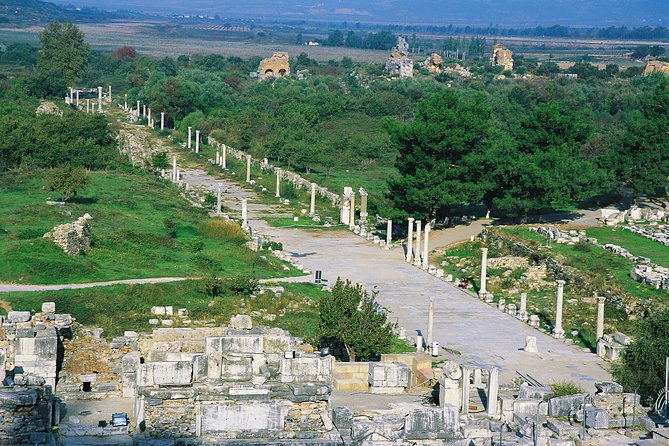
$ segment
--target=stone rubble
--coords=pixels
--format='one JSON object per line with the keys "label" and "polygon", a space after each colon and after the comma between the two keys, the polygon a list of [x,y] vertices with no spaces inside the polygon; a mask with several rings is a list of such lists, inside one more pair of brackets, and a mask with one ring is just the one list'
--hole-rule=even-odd
{"label": "stone rubble", "polygon": [[77,256],[90,250],[92,239],[92,232],[88,220],[93,218],[87,213],[73,222],[56,226],[50,231],[44,234],[43,238],[49,238],[53,239],[54,243],[64,250],[68,256]]}

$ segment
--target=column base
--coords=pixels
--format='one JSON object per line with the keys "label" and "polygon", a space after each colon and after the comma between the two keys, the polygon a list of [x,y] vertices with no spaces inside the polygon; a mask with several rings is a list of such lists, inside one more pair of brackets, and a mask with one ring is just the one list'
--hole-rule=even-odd
{"label": "column base", "polygon": [[562,328],[558,328],[553,330],[552,336],[557,339],[562,339],[565,337],[565,333],[563,329]]}

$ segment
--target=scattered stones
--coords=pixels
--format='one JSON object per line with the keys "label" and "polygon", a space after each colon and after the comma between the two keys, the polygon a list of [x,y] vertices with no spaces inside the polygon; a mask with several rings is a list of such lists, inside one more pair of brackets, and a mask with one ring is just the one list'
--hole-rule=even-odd
{"label": "scattered stones", "polygon": [[92,233],[88,222],[92,217],[87,213],[72,223],[60,225],[55,227],[44,235],[44,237],[53,239],[54,243],[60,247],[70,256],[77,256],[84,252],[90,250],[92,238]]}

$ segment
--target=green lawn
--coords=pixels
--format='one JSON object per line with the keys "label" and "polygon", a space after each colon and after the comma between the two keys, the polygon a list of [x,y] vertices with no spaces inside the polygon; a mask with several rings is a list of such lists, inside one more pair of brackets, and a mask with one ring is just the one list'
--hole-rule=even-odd
{"label": "green lawn", "polygon": [[635,255],[650,258],[652,262],[664,266],[669,266],[669,247],[631,232],[618,227],[598,227],[587,229],[587,236],[594,237],[602,244],[615,244],[623,247]]}
{"label": "green lawn", "polygon": [[[179,196],[179,192],[173,185],[150,174],[139,172],[91,172],[89,185],[76,200],[61,207],[45,204],[55,196],[44,188],[46,171],[12,171],[0,176],[0,200],[3,204],[3,212],[0,216],[0,280],[7,282],[28,283],[70,283],[151,277],[188,276],[204,276],[215,272],[222,277],[248,273],[261,277],[276,277],[286,275],[278,259],[250,251],[245,245],[245,239],[238,226],[208,217],[208,210],[194,206]],[[84,256],[70,257],[42,235],[56,225],[70,222],[88,212],[93,218],[90,222],[93,234],[93,248]],[[176,223],[176,237],[169,236],[164,223],[168,219]],[[291,270],[290,274],[297,275],[297,271]]]}

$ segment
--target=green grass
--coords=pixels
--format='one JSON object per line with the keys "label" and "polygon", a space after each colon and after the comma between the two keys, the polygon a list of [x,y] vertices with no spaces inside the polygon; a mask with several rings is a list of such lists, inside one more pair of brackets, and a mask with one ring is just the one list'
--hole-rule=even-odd
{"label": "green grass", "polygon": [[[15,171],[4,174],[0,179],[0,200],[3,204],[3,212],[0,216],[0,275],[3,281],[21,283],[72,283],[153,277],[195,277],[207,275],[214,271],[222,277],[248,273],[261,277],[276,277],[286,275],[277,259],[250,251],[245,245],[243,233],[233,224],[209,218],[207,210],[193,206],[179,196],[179,191],[171,184],[152,175],[139,172],[91,172],[90,184],[77,199],[61,207],[46,205],[46,201],[55,197],[45,189],[45,171]],[[90,222],[93,235],[93,247],[87,254],[77,257],[70,257],[42,235],[56,225],[70,222],[88,212],[93,218]],[[176,236],[172,238],[168,235],[164,225],[166,218],[176,222]],[[290,274],[297,275],[297,271],[291,270]]]}
{"label": "green grass", "polygon": [[664,266],[669,266],[669,247],[644,237],[621,228],[609,227],[598,227],[587,229],[587,236],[597,238],[598,242],[602,244],[615,244],[623,247],[635,255],[650,258],[652,262]]}
{"label": "green grass", "polygon": [[313,229],[328,230],[345,230],[348,228],[344,225],[340,225],[338,224],[329,226],[325,226],[323,221],[315,222],[307,216],[299,216],[298,222],[295,222],[293,217],[268,217],[263,219],[269,224],[274,227],[291,228]]}

